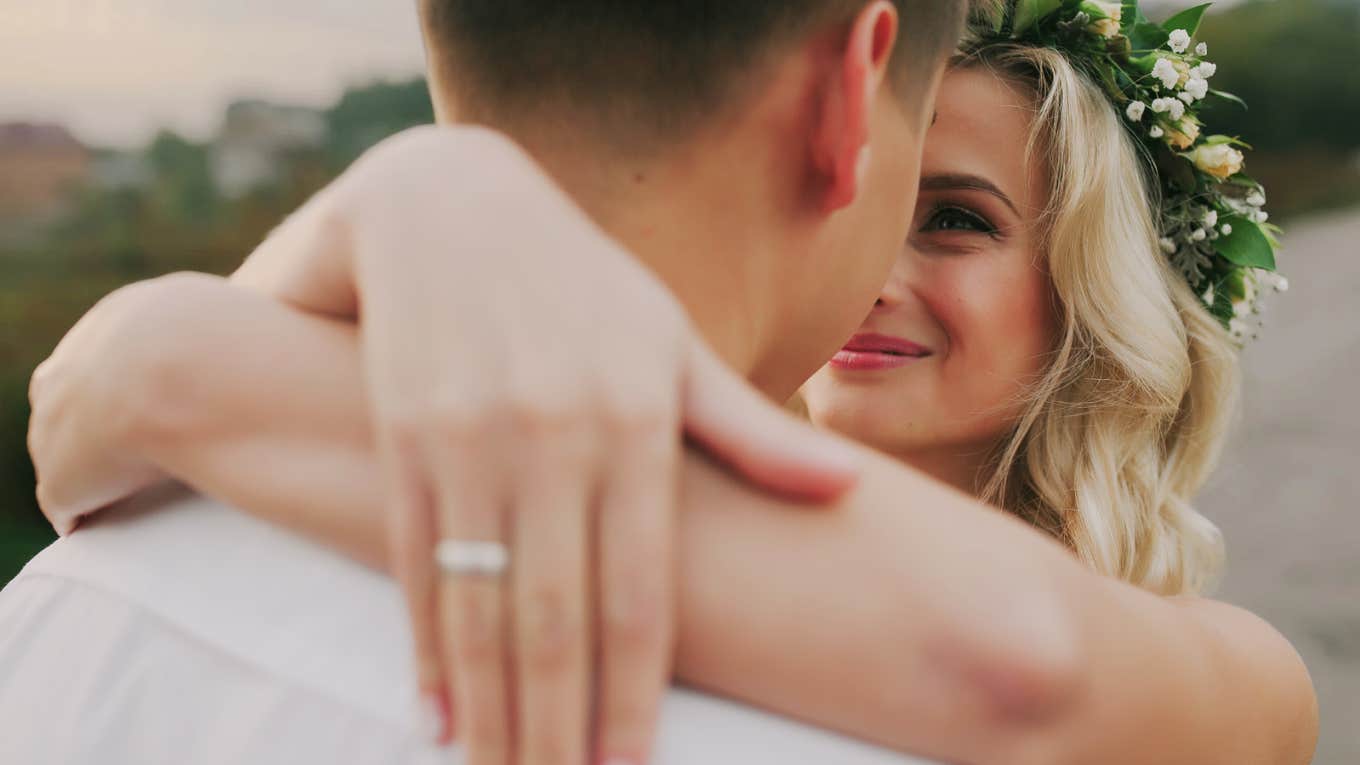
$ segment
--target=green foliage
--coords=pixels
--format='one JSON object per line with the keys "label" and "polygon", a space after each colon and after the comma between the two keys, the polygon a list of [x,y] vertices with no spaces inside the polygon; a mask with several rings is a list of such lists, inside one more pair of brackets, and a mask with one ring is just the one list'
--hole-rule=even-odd
{"label": "green foliage", "polygon": [[1210,57],[1219,67],[1213,81],[1214,88],[1237,94],[1252,107],[1249,113],[1235,108],[1220,108],[1212,114],[1214,124],[1224,132],[1247,136],[1258,150],[1271,152],[1317,149],[1354,152],[1360,145],[1360,41],[1360,3],[1327,0],[1280,0],[1244,4],[1210,18],[1200,37],[1209,44]]}
{"label": "green foliage", "polygon": [[210,148],[164,131],[143,152],[149,176],[146,186],[86,190],[77,197],[72,212],[49,229],[42,241],[0,252],[0,586],[7,582],[31,556],[51,541],[54,535],[35,504],[35,475],[27,453],[26,435],[29,412],[27,385],[32,372],[78,318],[102,296],[124,284],[178,270],[229,274],[274,226],[372,144],[406,127],[431,122],[433,115],[423,79],[394,84],[379,83],[350,91],[324,116],[330,132],[321,149],[294,151],[283,156],[279,182],[230,200],[217,193],[211,171]]}
{"label": "green foliage", "polygon": [[160,133],[146,150],[146,158],[155,177],[153,185],[155,192],[150,201],[165,217],[193,224],[208,223],[216,213],[220,200],[211,172],[207,146],[192,143],[169,131]]}
{"label": "green foliage", "polygon": [[415,79],[405,82],[392,84],[386,83],[373,84],[348,91],[326,115],[329,132],[328,151],[334,169],[343,168],[360,155],[364,150],[386,137],[407,128],[433,122],[434,116],[425,79]]}
{"label": "green foliage", "polygon": [[1258,225],[1240,216],[1225,217],[1222,222],[1230,225],[1232,233],[1223,235],[1217,243],[1218,250],[1226,259],[1239,266],[1274,270],[1276,266],[1273,249],[1269,240]]}
{"label": "green foliage", "polygon": [[1213,3],[1207,3],[1184,10],[1175,14],[1167,19],[1160,25],[1161,29],[1169,31],[1177,29],[1184,29],[1193,37],[1197,34],[1203,15]]}

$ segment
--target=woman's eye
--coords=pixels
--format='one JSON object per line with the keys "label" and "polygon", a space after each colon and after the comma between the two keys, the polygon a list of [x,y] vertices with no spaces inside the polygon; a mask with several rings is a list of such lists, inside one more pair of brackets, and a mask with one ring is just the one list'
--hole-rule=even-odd
{"label": "woman's eye", "polygon": [[995,233],[996,229],[988,221],[977,214],[965,209],[951,206],[938,208],[932,211],[923,228],[924,231],[957,231],[974,232],[990,234]]}

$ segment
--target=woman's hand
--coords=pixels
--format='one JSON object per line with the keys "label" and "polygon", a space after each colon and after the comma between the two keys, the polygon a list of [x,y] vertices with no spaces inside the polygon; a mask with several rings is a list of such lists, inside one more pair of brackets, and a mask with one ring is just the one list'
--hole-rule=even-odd
{"label": "woman's hand", "polygon": [[[428,128],[408,132],[377,147],[277,231],[232,278],[315,312],[358,315],[368,394],[389,504],[393,568],[409,597],[422,687],[444,718],[452,695],[470,763],[584,762],[587,756],[642,762],[647,758],[674,639],[674,511],[682,428],[760,485],[793,495],[828,500],[853,482],[852,464],[840,447],[750,403],[758,396],[707,350],[666,288],[598,229],[512,143],[484,130]],[[507,577],[439,576],[433,554],[439,540],[498,542],[510,550]],[[589,741],[588,711],[598,709],[594,739]]]}
{"label": "woman's hand", "polygon": [[130,400],[149,392],[124,384],[128,378],[114,371],[132,369],[148,359],[149,335],[162,329],[144,321],[142,295],[147,291],[147,282],[124,286],[102,299],[67,333],[50,356],[33,372],[29,392],[31,412],[27,442],[37,475],[37,498],[41,509],[60,534],[72,532],[81,517],[168,477],[132,447],[148,426],[142,401]]}

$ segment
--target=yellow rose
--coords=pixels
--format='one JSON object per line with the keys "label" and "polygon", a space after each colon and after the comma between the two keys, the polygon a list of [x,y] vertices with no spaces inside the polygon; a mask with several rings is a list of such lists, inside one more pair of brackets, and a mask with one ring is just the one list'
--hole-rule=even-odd
{"label": "yellow rose", "polygon": [[1190,117],[1186,117],[1165,129],[1165,137],[1168,144],[1178,149],[1185,149],[1193,145],[1200,133],[1200,127],[1197,121]]}
{"label": "yellow rose", "polygon": [[1241,152],[1228,144],[1206,144],[1199,147],[1189,154],[1190,158],[1200,170],[1211,175],[1220,180],[1226,179],[1242,169],[1244,158]]}
{"label": "yellow rose", "polygon": [[1081,5],[1089,14],[1096,18],[1088,27],[1091,31],[1107,38],[1113,38],[1119,34],[1122,15],[1122,4],[1118,2],[1107,2],[1103,0],[1088,0]]}
{"label": "yellow rose", "polygon": [[1106,38],[1113,38],[1119,35],[1120,29],[1118,20],[1110,19],[1100,19],[1093,22],[1089,27],[1091,31]]}

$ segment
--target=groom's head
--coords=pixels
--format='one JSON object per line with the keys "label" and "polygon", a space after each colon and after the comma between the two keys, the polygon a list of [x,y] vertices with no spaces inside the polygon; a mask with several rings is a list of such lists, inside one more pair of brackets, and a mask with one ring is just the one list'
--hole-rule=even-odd
{"label": "groom's head", "polygon": [[747,332],[747,370],[774,391],[795,385],[833,351],[870,309],[904,237],[916,195],[922,138],[929,123],[941,67],[959,38],[967,2],[953,0],[421,0],[434,96],[442,119],[495,127],[523,144],[602,225],[657,269],[697,315],[712,311],[716,302],[737,313],[722,320]]}

